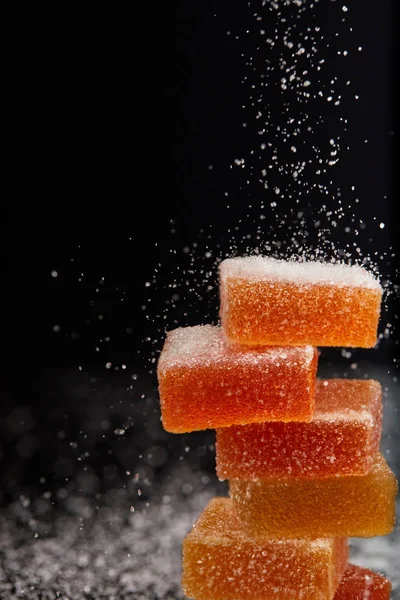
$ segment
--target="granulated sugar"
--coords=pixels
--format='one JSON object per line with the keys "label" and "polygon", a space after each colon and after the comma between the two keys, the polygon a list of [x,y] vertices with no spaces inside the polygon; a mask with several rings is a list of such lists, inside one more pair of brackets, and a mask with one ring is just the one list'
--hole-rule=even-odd
{"label": "granulated sugar", "polygon": [[19,598],[29,600],[139,600],[176,600],[184,598],[180,588],[181,568],[181,542],[211,494],[198,493],[186,502],[175,500],[168,504],[163,504],[131,514],[128,507],[110,506],[100,509],[92,519],[86,519],[60,510],[51,515],[51,525],[48,519],[35,523],[34,530],[43,534],[32,533],[32,515],[20,510],[16,504],[2,514],[0,524],[1,539],[0,560],[0,599],[10,600]]}
{"label": "granulated sugar", "polygon": [[231,277],[243,278],[253,280],[266,280],[285,281],[300,284],[327,284],[345,287],[361,287],[375,289],[380,289],[379,281],[369,272],[361,266],[342,264],[335,262],[305,261],[293,260],[279,260],[271,257],[255,256],[250,256],[223,260],[220,266],[220,273],[222,282]]}

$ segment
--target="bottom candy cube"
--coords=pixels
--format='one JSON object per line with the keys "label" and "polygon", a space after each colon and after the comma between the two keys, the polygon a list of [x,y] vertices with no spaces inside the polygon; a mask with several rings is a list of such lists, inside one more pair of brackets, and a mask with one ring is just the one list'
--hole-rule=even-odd
{"label": "bottom candy cube", "polygon": [[248,537],[243,531],[235,512],[232,500],[225,498],[213,498],[198,519],[183,543],[183,590],[188,597],[195,600],[268,600],[275,598],[282,600],[332,600],[348,563],[348,546],[346,538],[333,538],[274,540],[267,539],[260,542]]}
{"label": "bottom candy cube", "polygon": [[384,577],[367,569],[352,565],[348,565],[339,587],[334,597],[334,600],[390,600],[392,584]]}

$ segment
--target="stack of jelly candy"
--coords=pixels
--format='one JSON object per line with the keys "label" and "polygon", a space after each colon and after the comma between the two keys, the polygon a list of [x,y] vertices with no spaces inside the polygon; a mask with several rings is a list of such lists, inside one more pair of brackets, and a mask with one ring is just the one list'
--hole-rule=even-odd
{"label": "stack of jelly candy", "polygon": [[348,537],[369,537],[388,534],[394,528],[397,481],[379,451],[382,420],[382,393],[380,384],[375,380],[317,379],[318,346],[373,347],[376,341],[382,291],[379,283],[365,268],[334,263],[284,261],[259,256],[229,259],[220,264],[221,327],[206,325],[176,329],[168,334],[157,368],[163,426],[168,432],[179,433],[212,428],[217,430],[216,460],[218,478],[229,480],[230,498],[214,498],[204,510],[183,542],[183,590],[192,600],[358,600],[388,600],[392,586],[383,576],[348,563]]}

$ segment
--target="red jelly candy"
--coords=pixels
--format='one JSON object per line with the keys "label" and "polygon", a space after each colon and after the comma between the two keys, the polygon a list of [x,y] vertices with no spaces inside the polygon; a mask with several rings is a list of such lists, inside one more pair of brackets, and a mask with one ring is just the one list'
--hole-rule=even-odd
{"label": "red jelly candy", "polygon": [[334,600],[390,600],[392,584],[384,577],[367,569],[352,565],[348,565],[334,598]]}
{"label": "red jelly candy", "polygon": [[314,410],[317,361],[317,350],[311,346],[299,347],[260,347],[251,349],[228,343],[220,327],[208,325],[176,329],[169,333],[158,363],[158,378],[163,427],[169,432],[178,433],[228,426],[235,424],[269,421],[310,421]]}
{"label": "red jelly candy", "polygon": [[220,479],[244,479],[251,480],[289,475],[307,477],[319,477],[337,475],[354,475],[367,473],[372,465],[380,443],[382,412],[382,394],[380,384],[373,380],[357,380],[334,379],[317,381],[315,413],[310,423],[259,423],[218,429],[216,450],[217,466],[217,473]]}

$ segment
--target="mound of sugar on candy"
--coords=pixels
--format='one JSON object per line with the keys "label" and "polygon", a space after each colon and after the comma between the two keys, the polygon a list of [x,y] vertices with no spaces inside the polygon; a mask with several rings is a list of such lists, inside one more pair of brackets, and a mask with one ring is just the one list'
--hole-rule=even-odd
{"label": "mound of sugar on candy", "polygon": [[380,384],[373,380],[357,380],[333,379],[331,380],[317,380],[315,412],[310,423],[292,423],[270,422],[229,427],[218,429],[216,450],[217,466],[217,473],[220,479],[228,478],[253,480],[274,476],[283,476],[287,475],[309,477],[366,474],[372,465],[380,443],[382,415],[382,393]]}
{"label": "mound of sugar on candy", "polygon": [[388,534],[394,529],[397,485],[395,476],[382,456],[378,454],[370,471],[366,475],[314,478],[288,477],[251,481],[231,479],[229,483],[230,494],[234,502],[236,511],[245,531],[251,536],[257,538],[291,538],[328,536],[343,537],[370,537]]}
{"label": "mound of sugar on candy", "polygon": [[392,586],[389,580],[382,576],[370,570],[353,565],[348,565],[339,587],[334,597],[334,600],[390,600]]}
{"label": "mound of sugar on candy", "polygon": [[297,346],[308,344],[320,346],[373,347],[376,342],[382,289],[378,281],[362,267],[331,263],[285,261],[259,256],[227,259],[220,263],[221,322],[227,337],[233,341],[244,344],[291,345]]}
{"label": "mound of sugar on candy", "polygon": [[169,333],[160,357],[157,370],[163,427],[168,431],[178,433],[247,423],[269,421],[310,421],[314,410],[315,383],[317,364],[317,350],[310,346],[300,347],[259,347],[251,349],[228,343],[220,327],[208,325],[175,329]]}
{"label": "mound of sugar on candy", "polygon": [[260,543],[245,535],[234,511],[232,501],[226,498],[213,498],[205,509],[184,541],[183,546],[183,592],[190,598],[198,600],[268,600],[275,598],[282,600],[305,599],[309,600],[332,599],[347,565],[348,551],[347,538],[334,538],[287,540],[266,540]]}

